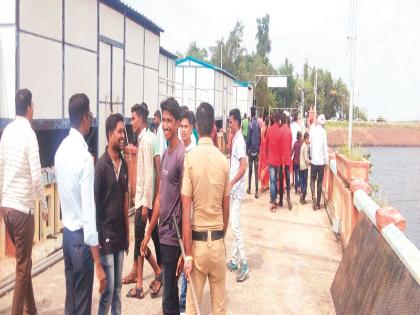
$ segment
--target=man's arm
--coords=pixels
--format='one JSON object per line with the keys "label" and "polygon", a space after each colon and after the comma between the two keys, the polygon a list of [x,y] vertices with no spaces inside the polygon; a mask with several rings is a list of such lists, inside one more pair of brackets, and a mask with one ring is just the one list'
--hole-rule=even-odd
{"label": "man's arm", "polygon": [[154,157],[154,167],[156,176],[155,177],[155,181],[154,185],[155,189],[154,188],[153,205],[154,205],[156,200],[160,184],[160,179],[161,173],[160,175],[161,169],[161,163],[160,154],[156,154]]}
{"label": "man's arm", "polygon": [[141,201],[141,205],[143,206],[142,211],[142,216],[143,222],[147,222],[147,217],[148,209],[151,209],[153,206],[152,202],[153,202],[152,188],[153,182],[153,149],[151,141],[145,141],[142,154],[143,154],[144,171],[144,180],[143,193],[144,191],[143,197]]}
{"label": "man's arm", "polygon": [[41,168],[39,154],[39,148],[37,140],[35,133],[31,129],[31,135],[29,139],[28,157],[32,181],[32,185],[34,193],[35,198],[39,200],[43,218],[46,220],[48,215],[48,209],[44,192],[44,188],[42,180]]}
{"label": "man's arm", "polygon": [[324,131],[324,143],[323,148],[324,158],[325,166],[328,166],[328,162],[329,158],[328,153],[327,136],[325,130]]}
{"label": "man's arm", "polygon": [[[3,149],[3,145],[1,139],[0,140],[0,204],[1,206],[2,196],[3,183],[4,173],[4,164]],[[2,210],[0,207],[0,223],[2,219]]]}
{"label": "man's arm", "polygon": [[244,175],[246,171],[246,157],[242,157],[241,159],[240,157],[240,167],[238,172],[231,182],[231,186],[234,186]]}
{"label": "man's arm", "polygon": [[127,247],[127,255],[130,243],[130,237],[129,218],[128,212],[129,208],[129,199],[130,197],[128,192],[125,193],[124,204],[124,216],[126,229]]}
{"label": "man's arm", "polygon": [[160,213],[160,189],[159,189],[153,208],[152,216],[149,223],[145,236],[141,244],[140,250],[142,257],[143,255],[144,257],[148,242],[150,241],[151,235],[158,222],[159,217]]}
{"label": "man's arm", "polygon": [[96,227],[96,215],[94,199],[94,170],[93,161],[90,157],[86,158],[82,171],[80,182],[82,209],[83,225],[84,241],[88,246],[89,244],[96,269],[97,277],[100,285],[99,292],[102,293],[106,285],[106,276],[101,264],[100,259],[98,240],[98,235]]}
{"label": "man's arm", "polygon": [[2,195],[3,184],[4,174],[4,162],[3,149],[3,145],[0,138],[0,203],[1,205]]}

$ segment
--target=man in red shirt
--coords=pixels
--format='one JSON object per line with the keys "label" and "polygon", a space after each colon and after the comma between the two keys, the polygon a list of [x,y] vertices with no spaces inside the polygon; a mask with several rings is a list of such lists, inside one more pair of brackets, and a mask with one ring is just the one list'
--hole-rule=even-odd
{"label": "man in red shirt", "polygon": [[282,163],[281,156],[281,145],[280,141],[281,133],[279,123],[280,117],[280,113],[277,112],[274,116],[274,125],[270,126],[267,132],[266,144],[265,151],[266,149],[267,162],[269,166],[270,184],[270,200],[271,204],[270,210],[275,213],[277,206],[276,200],[278,191],[278,181],[279,168]]}
{"label": "man in red shirt", "polygon": [[280,185],[279,194],[280,192],[280,200],[279,204],[281,208],[283,205],[283,194],[284,190],[283,179],[283,170],[286,177],[286,183],[287,197],[286,197],[288,208],[290,211],[292,208],[290,197],[290,173],[291,157],[292,139],[292,135],[290,127],[286,123],[287,118],[285,113],[281,113],[280,119],[281,123],[280,128],[280,138],[279,142],[280,146],[280,155],[281,163],[279,171]]}

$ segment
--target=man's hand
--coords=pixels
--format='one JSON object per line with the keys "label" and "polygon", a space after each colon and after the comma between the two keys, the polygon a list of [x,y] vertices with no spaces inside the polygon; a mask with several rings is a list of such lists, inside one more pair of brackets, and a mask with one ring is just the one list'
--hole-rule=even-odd
{"label": "man's hand", "polygon": [[184,261],[182,255],[181,255],[178,260],[176,272],[176,277],[178,277],[181,273],[184,267]]}
{"label": "man's hand", "polygon": [[150,234],[149,236],[148,232],[141,243],[140,250],[141,256],[145,256],[146,249],[149,241],[150,241]]}
{"label": "man's hand", "polygon": [[100,262],[99,261],[96,265],[96,274],[99,284],[99,292],[101,295],[104,291],[106,286],[106,275]]}
{"label": "man's hand", "polygon": [[190,281],[190,277],[193,270],[193,257],[191,256],[186,256],[186,260],[184,262],[184,271],[186,275],[187,281]]}
{"label": "man's hand", "polygon": [[47,211],[43,211],[41,212],[42,214],[42,219],[45,221],[49,220],[48,219],[48,209]]}
{"label": "man's hand", "polygon": [[143,206],[142,209],[142,221],[145,225],[147,223],[148,211],[147,207]]}
{"label": "man's hand", "polygon": [[128,231],[127,233],[127,237],[126,235],[127,241],[127,248],[125,252],[126,252],[126,254],[127,256],[129,252],[130,242],[130,236]]}

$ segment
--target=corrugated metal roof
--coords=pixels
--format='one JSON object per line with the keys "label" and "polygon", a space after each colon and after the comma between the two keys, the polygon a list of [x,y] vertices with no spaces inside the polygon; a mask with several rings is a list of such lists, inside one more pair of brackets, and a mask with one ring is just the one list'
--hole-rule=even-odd
{"label": "corrugated metal roof", "polygon": [[197,63],[206,68],[212,69],[223,74],[236,81],[238,81],[238,79],[232,74],[223,69],[220,68],[216,66],[191,56],[187,56],[187,57],[180,59],[179,58],[176,62],[176,65],[179,65],[185,62],[190,61]]}
{"label": "corrugated metal roof", "polygon": [[154,33],[158,35],[162,32],[165,32],[162,28],[155,23],[150,20],[142,14],[138,12],[134,9],[120,0],[100,0],[100,2],[106,5],[123,14],[128,18],[140,25],[143,26]]}
{"label": "corrugated metal roof", "polygon": [[178,56],[170,52],[162,47],[161,46],[159,50],[160,54],[161,54],[168,57],[169,58],[174,59],[174,60],[178,59]]}

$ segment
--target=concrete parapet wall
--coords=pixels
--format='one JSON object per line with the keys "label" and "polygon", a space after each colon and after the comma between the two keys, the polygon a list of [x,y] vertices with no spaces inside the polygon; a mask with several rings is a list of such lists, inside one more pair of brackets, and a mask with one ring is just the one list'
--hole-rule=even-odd
{"label": "concrete parapet wall", "polygon": [[331,293],[337,314],[418,314],[420,307],[420,270],[420,255],[418,250],[394,224],[390,224],[381,231],[377,228],[372,220],[362,211],[359,221],[352,234],[337,271],[331,287]]}
{"label": "concrete parapet wall", "polygon": [[370,188],[366,182],[359,180],[353,180],[348,186],[334,169],[331,162],[327,175],[327,181],[324,185],[325,194],[329,204],[332,208],[333,220],[340,223],[339,233],[345,248],[344,253],[331,288],[331,292],[337,314],[418,314],[420,307],[420,251],[406,237],[403,232],[406,225],[406,221],[399,211],[391,207],[382,208],[368,195]]}

